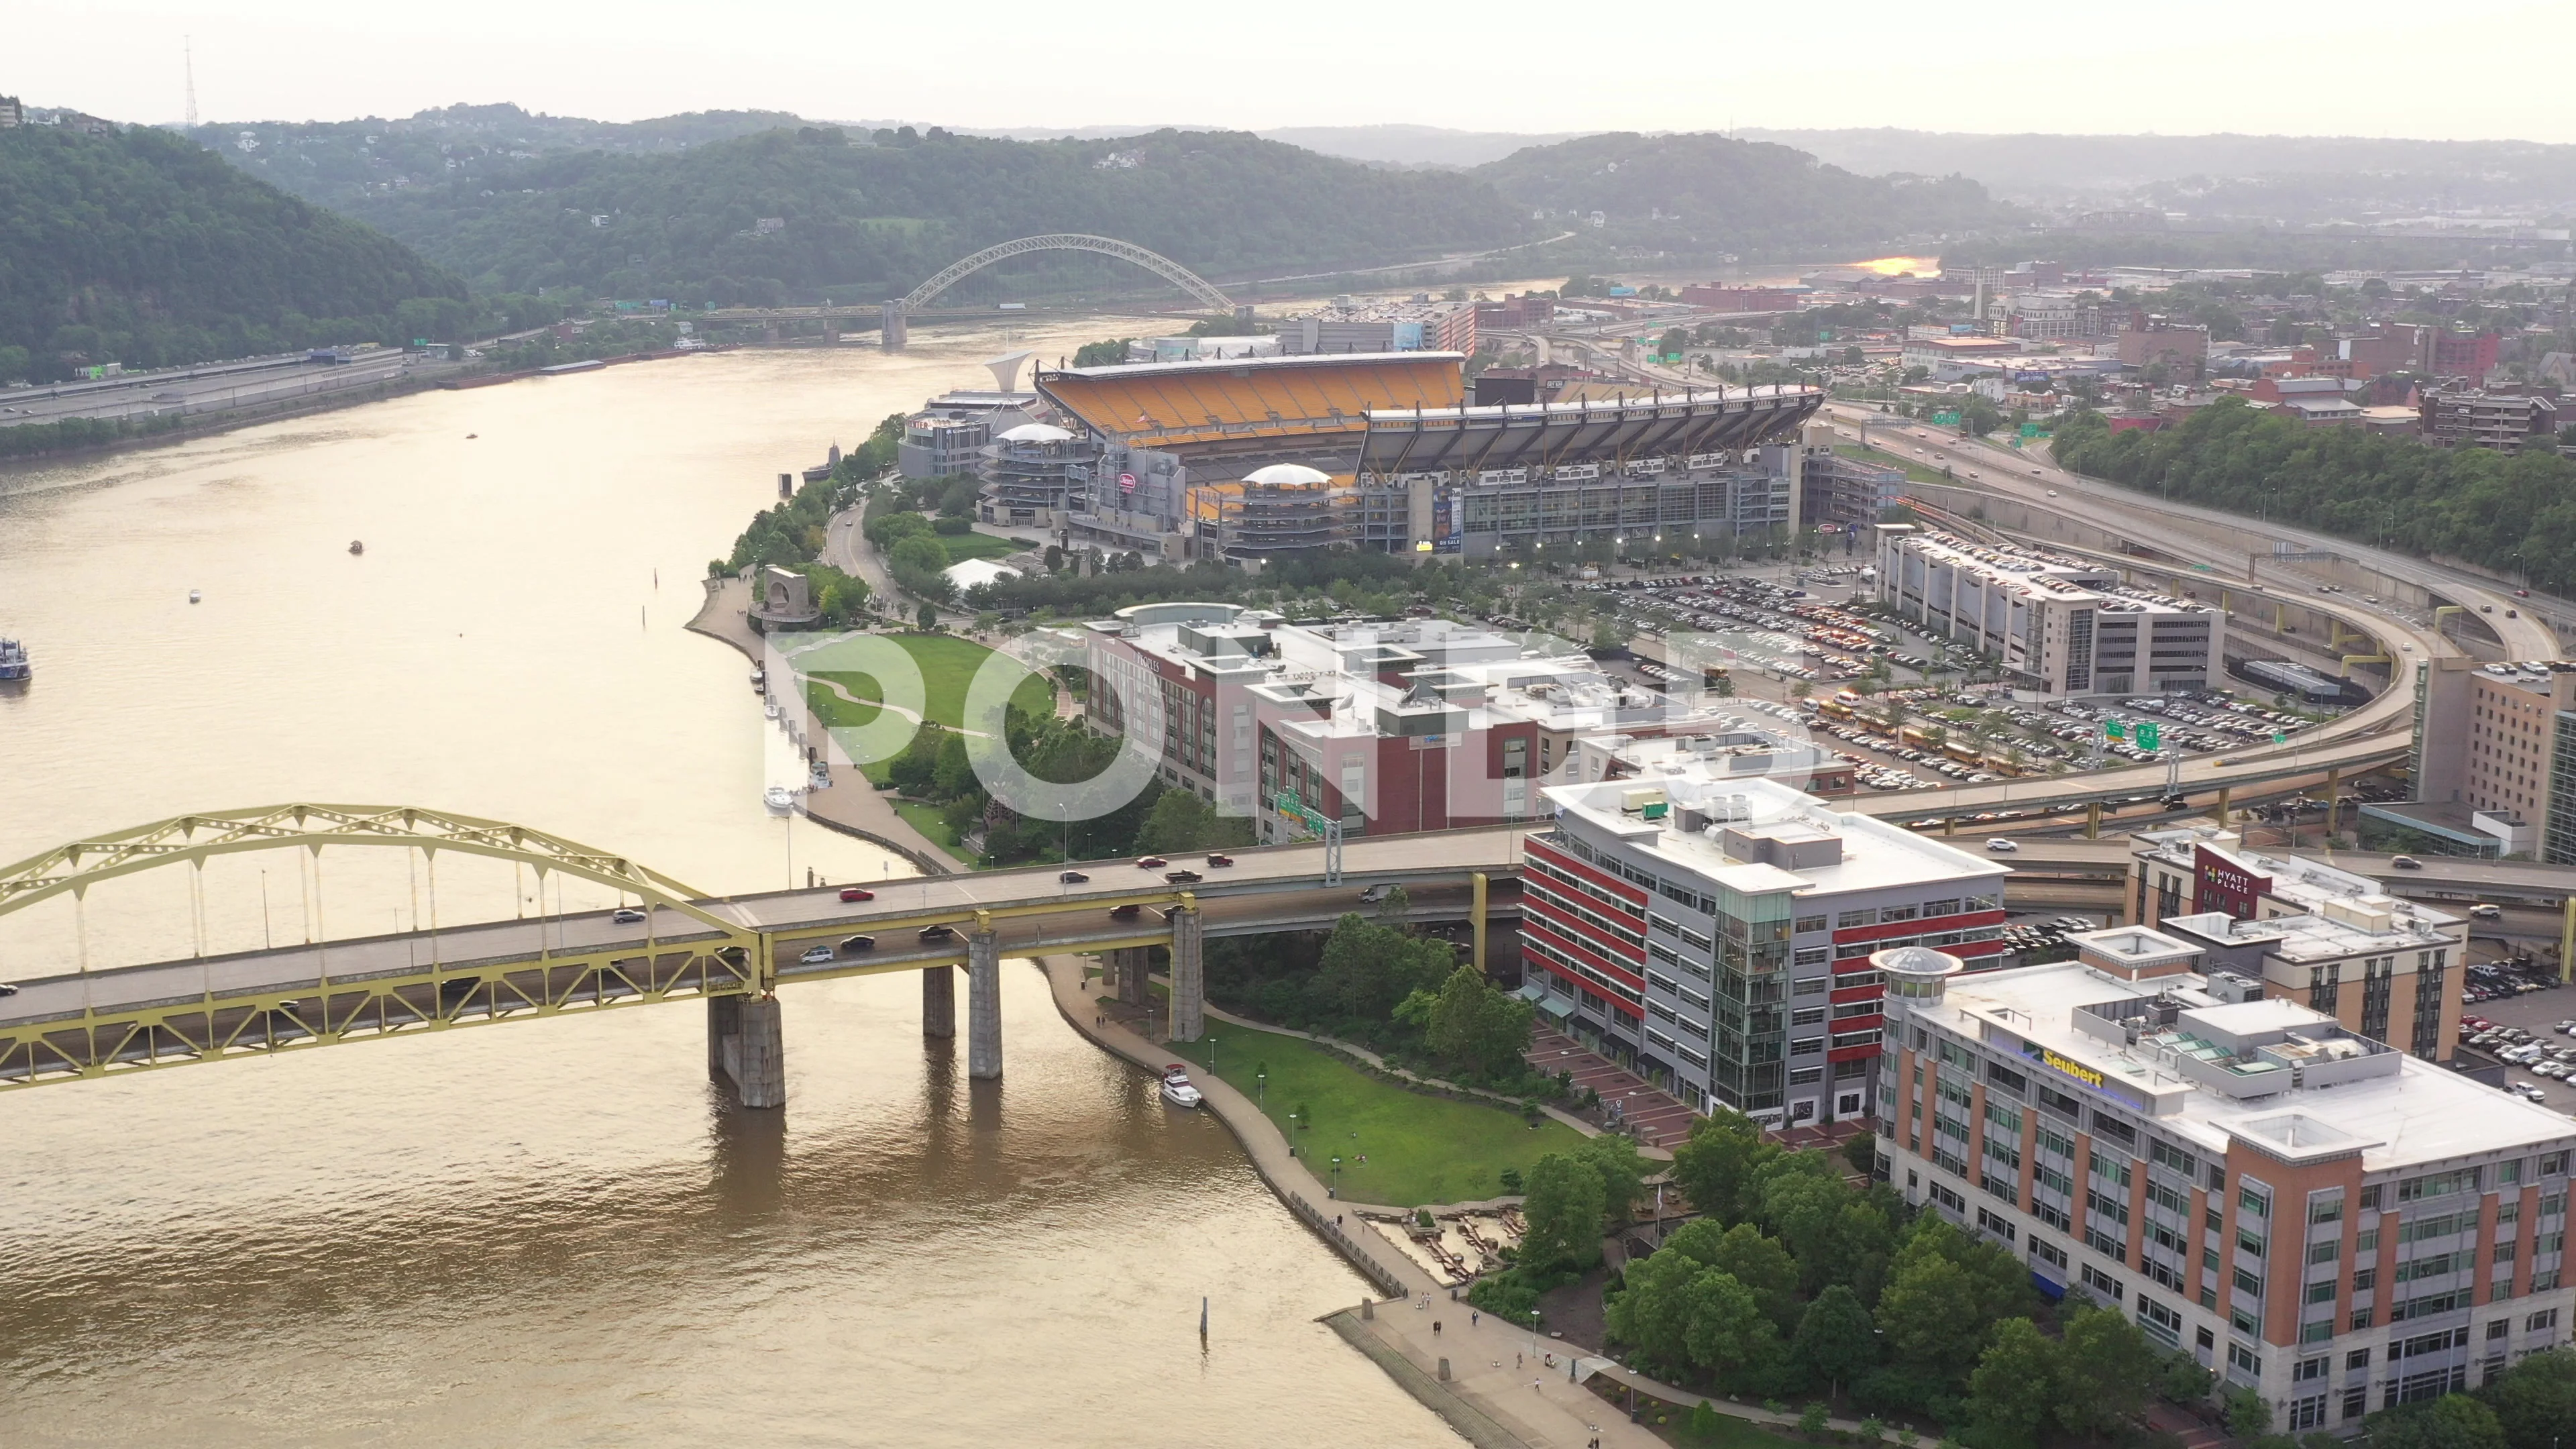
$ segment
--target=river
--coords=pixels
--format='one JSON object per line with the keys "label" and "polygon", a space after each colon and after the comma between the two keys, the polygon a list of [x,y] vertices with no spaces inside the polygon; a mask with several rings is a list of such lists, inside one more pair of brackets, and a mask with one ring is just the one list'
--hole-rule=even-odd
{"label": "river", "polygon": [[[1363,1283],[1288,1217],[1214,1119],[1163,1109],[1148,1083],[1074,1036],[1024,963],[1005,970],[1005,1081],[969,1085],[961,1056],[923,1045],[912,976],[798,986],[784,993],[791,1102],[781,1114],[732,1111],[705,1081],[701,1009],[672,1004],[0,1094],[0,1444],[381,1445],[1456,1445],[1458,1438],[1313,1318],[1362,1296]],[[712,893],[909,872],[869,845],[766,815],[758,796],[772,738],[733,650],[683,631],[706,567],[790,471],[942,388],[990,384],[978,361],[1017,346],[1051,357],[1138,322],[1048,320],[1019,334],[924,329],[908,352],[754,350],[392,401],[149,450],[0,473],[0,631],[26,640],[39,666],[32,688],[0,695],[0,861],[183,812],[304,801],[422,805],[515,821],[623,853]],[[385,930],[422,919],[405,852],[329,851],[315,876],[278,853],[230,859],[204,874],[208,949]],[[54,970],[84,940],[93,965],[189,953],[188,885],[178,868],[0,919],[0,981]],[[546,908],[515,873],[442,865],[443,918]]]}

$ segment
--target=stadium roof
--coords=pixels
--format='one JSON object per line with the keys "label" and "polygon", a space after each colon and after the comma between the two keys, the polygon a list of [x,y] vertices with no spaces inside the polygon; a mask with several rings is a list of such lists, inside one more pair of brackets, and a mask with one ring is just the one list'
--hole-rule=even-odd
{"label": "stadium roof", "polygon": [[1161,447],[1296,437],[1356,436],[1366,430],[1372,409],[1456,408],[1463,400],[1463,355],[1455,352],[1402,352],[1246,358],[1041,370],[1034,381],[1041,395],[1097,433],[1137,446]]}
{"label": "stadium roof", "polygon": [[1819,409],[1825,395],[1813,387],[1769,386],[1639,395],[1622,400],[1591,400],[1511,406],[1378,409],[1368,414],[1359,465],[1362,472],[1384,474],[1456,470],[1475,471],[1569,462],[1697,455],[1751,446],[1787,435]]}

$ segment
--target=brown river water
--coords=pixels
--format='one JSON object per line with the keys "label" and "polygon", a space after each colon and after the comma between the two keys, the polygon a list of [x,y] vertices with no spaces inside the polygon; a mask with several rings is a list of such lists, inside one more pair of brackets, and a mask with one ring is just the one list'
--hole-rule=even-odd
{"label": "brown river water", "polygon": [[[1454,1434],[1314,1319],[1365,1290],[1267,1191],[1220,1123],[1160,1106],[1151,1084],[1072,1034],[1028,965],[1005,970],[1005,1081],[969,1086],[961,1052],[924,1048],[912,976],[795,986],[785,993],[790,1105],[778,1114],[730,1110],[705,1081],[702,1009],[684,1002],[0,1093],[0,1445],[1451,1445]],[[134,453],[0,472],[0,632],[26,640],[39,668],[32,688],[0,695],[0,862],[184,812],[305,801],[422,805],[519,822],[631,856],[710,893],[910,873],[871,846],[765,813],[758,794],[779,753],[733,650],[683,631],[706,567],[790,471],[944,387],[991,385],[977,361],[1023,345],[1050,357],[1138,322],[1030,320],[1024,334],[924,329],[910,351],[749,351],[392,401]],[[210,865],[203,884],[208,950],[385,931],[423,919],[406,852],[338,850],[313,871],[274,851]],[[0,981],[191,952],[189,886],[173,867],[0,919]],[[441,866],[442,919],[538,910],[535,885],[501,870]]]}

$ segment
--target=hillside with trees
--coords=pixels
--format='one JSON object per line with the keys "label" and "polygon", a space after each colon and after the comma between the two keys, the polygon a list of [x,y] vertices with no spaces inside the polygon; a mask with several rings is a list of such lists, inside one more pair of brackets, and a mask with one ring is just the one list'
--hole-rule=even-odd
{"label": "hillside with trees", "polygon": [[[578,151],[462,168],[347,202],[348,211],[497,293],[572,286],[590,293],[726,304],[875,300],[902,293],[957,257],[1013,237],[1052,231],[1092,232],[1133,241],[1216,279],[1323,268],[1512,243],[1531,234],[1527,214],[1483,184],[1456,174],[1389,173],[1240,133],[1161,132],[1119,139],[1020,142],[905,129],[862,135],[809,125],[718,141],[663,155]],[[1118,262],[1076,254],[1039,254],[969,278],[953,296],[1004,295],[1009,288],[1160,285]]]}
{"label": "hillside with trees", "polygon": [[61,380],[79,366],[115,362],[131,367],[174,365],[308,346],[445,334],[457,315],[472,313],[465,285],[394,240],[251,178],[183,138],[150,128],[117,127],[96,135],[65,126],[0,129],[0,380]]}
{"label": "hillside with trees", "polygon": [[2175,429],[2113,431],[2097,413],[2081,412],[2059,426],[2052,446],[2056,460],[2070,469],[2168,497],[2315,527],[2363,542],[2424,555],[2443,554],[2486,568],[2527,575],[2532,585],[2561,593],[2576,583],[2576,462],[2535,450],[2511,456],[2485,449],[2442,450],[2413,440],[2346,429],[2313,429],[2230,398],[2199,410]]}
{"label": "hillside with trees", "polygon": [[1813,247],[1873,247],[1911,238],[1950,235],[2015,224],[2018,213],[1993,199],[1982,185],[1959,175],[1856,175],[1789,147],[1704,133],[1653,136],[1609,133],[1524,149],[1468,173],[1528,207],[1547,210],[1558,226],[1587,225],[1593,211],[1603,215],[1598,237],[1615,245],[1646,247],[1687,256],[1719,251],[1785,253]]}

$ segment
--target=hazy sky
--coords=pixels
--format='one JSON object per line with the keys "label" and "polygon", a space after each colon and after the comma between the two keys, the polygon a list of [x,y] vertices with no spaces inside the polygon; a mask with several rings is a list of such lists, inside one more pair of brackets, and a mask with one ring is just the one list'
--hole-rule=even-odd
{"label": "hazy sky", "polygon": [[[2329,6],[2178,0],[2151,7],[1968,7],[1852,0],[1837,5],[1641,0],[1618,6],[1112,0],[1107,4],[897,4],[818,0],[444,0],[431,4],[305,0],[29,4],[14,5],[0,52],[0,91],[133,121],[176,121],[183,109],[182,35],[194,34],[199,112],[209,121],[398,115],[454,101],[515,101],[532,109],[621,120],[706,108],[778,108],[820,118],[900,117],[972,127],[1178,122],[1244,127],[1400,122],[1507,131],[1897,126],[1936,130],[2197,133],[2217,131],[2576,141],[2576,109],[2562,72],[2576,49],[2576,4],[2343,0]],[[1990,22],[1967,34],[1962,15]]]}

